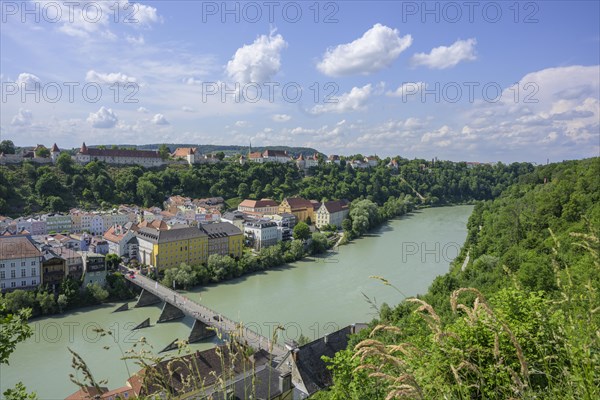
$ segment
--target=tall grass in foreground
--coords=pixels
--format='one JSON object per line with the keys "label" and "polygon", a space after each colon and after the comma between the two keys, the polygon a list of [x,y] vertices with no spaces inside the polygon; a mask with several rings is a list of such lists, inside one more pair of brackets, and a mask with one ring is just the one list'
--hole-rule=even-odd
{"label": "tall grass in foreground", "polygon": [[[331,361],[336,383],[330,392],[321,394],[316,398],[339,399],[493,399],[582,399],[592,400],[600,398],[600,297],[591,277],[587,282],[572,276],[570,268],[560,261],[560,243],[551,231],[554,242],[553,268],[559,296],[549,296],[542,292],[529,292],[520,287],[515,278],[508,289],[501,290],[488,300],[475,288],[463,288],[453,291],[449,299],[453,317],[441,318],[430,304],[418,298],[406,299],[416,307],[400,327],[384,323],[377,325],[366,338],[345,353],[340,353]],[[581,240],[577,245],[591,256],[592,277],[600,275],[599,240],[595,234],[571,234]],[[388,286],[395,287],[382,277],[375,277]]]}
{"label": "tall grass in foreground", "polygon": [[[133,344],[132,348],[122,353],[122,359],[126,365],[128,360],[132,360],[140,369],[139,375],[142,385],[140,399],[153,398],[169,399],[184,398],[199,398],[207,400],[217,399],[221,400],[230,398],[233,380],[240,377],[240,371],[235,371],[233,367],[236,363],[241,366],[241,374],[250,378],[244,380],[244,399],[256,398],[256,367],[253,357],[254,349],[247,344],[243,334],[244,326],[240,322],[235,332],[231,332],[226,339],[218,329],[214,329],[218,340],[225,344],[215,349],[219,362],[220,371],[213,370],[203,375],[196,358],[192,357],[194,353],[186,340],[178,341],[177,356],[169,360],[169,356],[157,356],[152,345],[143,337]],[[72,368],[76,371],[68,376],[74,384],[85,390],[92,387],[98,391],[107,384],[106,380],[96,381],[88,366],[80,355],[69,348],[72,358]],[[279,326],[274,329],[269,346],[269,353],[273,352],[273,346],[277,341],[278,333],[283,327]],[[98,333],[102,336],[112,335],[111,331],[98,329]],[[270,399],[270,379],[279,379],[268,374],[268,394]],[[270,353],[267,365],[271,365],[273,361]],[[125,378],[121,383],[112,382],[112,386],[124,384]],[[111,346],[105,346],[104,350],[109,350]]]}

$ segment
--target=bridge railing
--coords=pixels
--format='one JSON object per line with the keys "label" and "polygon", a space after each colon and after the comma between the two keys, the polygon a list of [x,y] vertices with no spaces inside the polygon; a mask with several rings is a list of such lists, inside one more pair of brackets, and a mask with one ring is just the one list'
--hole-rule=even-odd
{"label": "bridge railing", "polygon": [[[215,327],[220,327],[229,333],[237,331],[241,328],[245,338],[251,340],[256,340],[260,341],[254,345],[268,351],[270,346],[275,350],[279,352],[286,351],[284,347],[276,342],[271,343],[273,339],[265,337],[240,323],[229,318],[201,304],[186,298],[181,294],[167,287],[156,281],[144,276],[136,276],[136,279],[132,279],[125,273],[126,279],[165,301],[170,303],[175,302],[175,306],[185,311],[195,318],[203,320],[208,325]],[[198,317],[186,303],[190,303],[197,307],[202,309],[206,314],[206,318]],[[185,298],[185,301],[176,302],[177,298]],[[224,325],[230,325],[232,329],[227,329]],[[209,314],[217,317],[218,319],[211,318]],[[264,342],[263,346],[259,345]]]}

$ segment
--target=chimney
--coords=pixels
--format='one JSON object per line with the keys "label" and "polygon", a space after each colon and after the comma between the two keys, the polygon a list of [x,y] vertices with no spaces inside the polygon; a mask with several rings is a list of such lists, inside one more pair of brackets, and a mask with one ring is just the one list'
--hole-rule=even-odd
{"label": "chimney", "polygon": [[350,325],[350,332],[351,334],[355,334],[356,332],[356,326],[354,323]]}
{"label": "chimney", "polygon": [[299,350],[298,349],[294,349],[291,353],[293,361],[296,362],[298,361],[298,354]]}
{"label": "chimney", "polygon": [[326,334],[323,339],[324,339],[324,343],[327,344],[328,342],[328,337]]}
{"label": "chimney", "polygon": [[286,372],[286,373],[279,375],[279,389],[281,394],[283,394],[291,390],[291,372]]}

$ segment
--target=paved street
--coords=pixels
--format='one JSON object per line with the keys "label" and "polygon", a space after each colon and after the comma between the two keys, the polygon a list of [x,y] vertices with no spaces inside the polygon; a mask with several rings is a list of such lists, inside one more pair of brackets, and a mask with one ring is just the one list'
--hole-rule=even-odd
{"label": "paved street", "polygon": [[267,338],[245,327],[241,329],[238,323],[220,314],[215,311],[196,302],[171,289],[164,286],[157,282],[142,275],[136,274],[134,279],[130,278],[128,273],[124,273],[126,279],[158,297],[162,300],[174,305],[188,315],[228,335],[233,332],[239,337],[241,336],[246,343],[255,349],[262,349],[271,353],[277,358],[283,357],[287,352],[286,348],[276,343],[272,344],[270,338]]}

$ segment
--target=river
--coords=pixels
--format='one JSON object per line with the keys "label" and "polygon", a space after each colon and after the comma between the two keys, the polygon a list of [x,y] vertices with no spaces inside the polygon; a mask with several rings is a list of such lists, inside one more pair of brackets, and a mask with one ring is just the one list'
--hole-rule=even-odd
{"label": "river", "polygon": [[[188,293],[189,298],[198,301],[230,318],[243,322],[268,338],[277,324],[284,327],[279,340],[299,338],[300,333],[312,340],[354,322],[369,322],[375,315],[371,303],[395,305],[405,297],[425,292],[436,276],[447,272],[450,261],[456,256],[466,237],[466,224],[473,206],[455,206],[421,210],[388,223],[326,257],[300,261],[278,269],[250,275],[216,285],[198,288]],[[108,379],[109,389],[123,385],[128,375],[140,369],[133,361],[120,361],[121,356],[142,336],[158,351],[177,338],[187,338],[192,324],[191,318],[162,324],[155,324],[161,311],[159,305],[116,313],[111,312],[120,304],[108,304],[82,309],[65,314],[31,321],[35,336],[19,344],[6,365],[0,366],[0,392],[22,381],[30,391],[36,391],[41,399],[62,399],[78,388],[69,381],[68,375],[73,372],[68,347],[80,354],[88,364],[96,380]],[[152,327],[131,332],[131,328],[150,316]],[[384,277],[397,287],[398,291],[370,277],[374,275]],[[190,345],[192,350],[209,348],[215,344],[211,341]],[[96,328],[108,329],[113,335],[100,336]]]}

